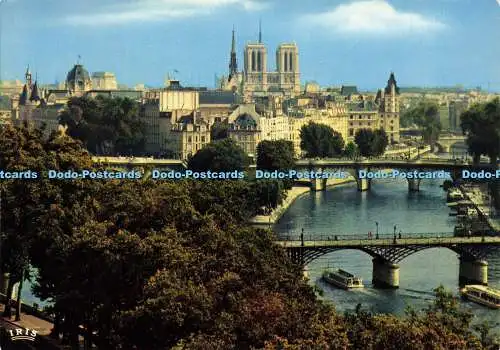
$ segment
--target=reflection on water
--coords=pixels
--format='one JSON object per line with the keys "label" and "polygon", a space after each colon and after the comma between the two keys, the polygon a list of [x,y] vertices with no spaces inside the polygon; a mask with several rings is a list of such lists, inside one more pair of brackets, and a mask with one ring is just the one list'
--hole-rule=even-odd
{"label": "reflection on water", "polygon": [[[277,234],[283,237],[290,234],[299,235],[303,228],[306,237],[317,235],[364,235],[371,231],[375,233],[378,225],[379,233],[392,233],[396,224],[398,234],[401,229],[403,235],[411,233],[452,232],[457,219],[448,215],[450,211],[446,204],[445,193],[437,180],[422,180],[420,192],[408,193],[406,180],[385,179],[373,181],[371,191],[359,193],[354,184],[330,188],[326,191],[308,194],[296,200],[275,227]],[[358,303],[376,312],[385,312],[402,315],[407,304],[420,309],[433,300],[433,289],[442,284],[448,289],[458,293],[458,274],[459,262],[456,253],[446,248],[433,248],[421,251],[406,258],[400,262],[400,288],[396,290],[385,290],[375,289],[371,287],[372,267],[371,257],[366,253],[355,250],[341,250],[322,256],[311,263],[308,267],[311,283],[317,283],[324,291],[323,297],[333,301],[338,310],[354,309]],[[340,267],[363,278],[366,288],[362,290],[343,291],[326,284],[320,279],[323,270],[328,267]],[[475,304],[465,303],[481,319],[488,320],[500,327],[498,311],[487,309]],[[489,284],[500,289],[500,257],[494,256],[489,258]]]}

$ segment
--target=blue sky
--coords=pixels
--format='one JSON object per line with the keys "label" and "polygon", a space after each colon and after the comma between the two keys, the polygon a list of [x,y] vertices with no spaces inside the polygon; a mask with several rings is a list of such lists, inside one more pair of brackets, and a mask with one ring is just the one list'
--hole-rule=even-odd
{"label": "blue sky", "polygon": [[242,52],[245,42],[257,40],[259,18],[262,22],[263,40],[268,46],[268,65],[274,69],[275,48],[281,42],[296,42],[299,47],[302,81],[314,80],[323,85],[355,84],[364,90],[384,86],[392,69],[401,86],[439,86],[461,84],[468,87],[480,86],[500,92],[500,4],[494,0],[244,0],[0,0],[1,38],[1,79],[22,79],[27,64],[44,84],[62,80],[81,54],[81,61],[89,71],[110,71],[115,73],[119,82],[130,85],[142,83],[159,87],[168,73],[177,70],[176,76],[186,85],[214,86],[214,75],[227,73],[233,23],[236,29],[239,67],[243,66]]}

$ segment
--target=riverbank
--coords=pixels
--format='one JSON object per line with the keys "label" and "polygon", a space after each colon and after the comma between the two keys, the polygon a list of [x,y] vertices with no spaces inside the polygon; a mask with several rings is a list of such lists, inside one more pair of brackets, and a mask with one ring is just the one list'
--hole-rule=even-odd
{"label": "riverbank", "polygon": [[474,206],[480,214],[487,222],[490,227],[496,232],[500,232],[500,218],[497,217],[495,209],[491,205],[489,199],[489,195],[487,194],[487,190],[481,190],[481,188],[475,187],[467,188],[464,186],[460,186],[460,188],[465,197],[472,202]]}
{"label": "riverbank", "polygon": [[[287,192],[287,196],[283,203],[273,210],[270,215],[258,215],[254,217],[249,220],[250,225],[260,227],[266,226],[270,226],[276,223],[286,211],[295,200],[301,196],[311,191],[310,183],[302,182],[297,182],[295,186],[294,186]],[[355,178],[351,176],[344,179],[327,179],[327,187],[337,186],[343,184],[355,182]]]}

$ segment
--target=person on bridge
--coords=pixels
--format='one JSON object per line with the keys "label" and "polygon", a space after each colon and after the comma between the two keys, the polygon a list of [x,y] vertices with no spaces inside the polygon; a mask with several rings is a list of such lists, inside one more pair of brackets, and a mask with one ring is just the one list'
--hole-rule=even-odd
{"label": "person on bridge", "polygon": [[372,233],[370,230],[368,233],[368,239],[372,239]]}
{"label": "person on bridge", "polygon": [[401,229],[398,236],[400,240],[402,238],[402,234]]}

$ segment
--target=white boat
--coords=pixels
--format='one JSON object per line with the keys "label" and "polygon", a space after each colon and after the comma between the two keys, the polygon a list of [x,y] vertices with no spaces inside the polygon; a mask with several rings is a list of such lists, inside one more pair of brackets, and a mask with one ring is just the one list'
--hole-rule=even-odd
{"label": "white boat", "polygon": [[339,269],[333,270],[328,270],[323,273],[322,278],[327,282],[334,285],[344,289],[357,288],[363,288],[362,279],[346,271]]}
{"label": "white boat", "polygon": [[460,190],[456,188],[450,188],[447,195],[447,200],[450,201],[460,200],[464,199],[464,196]]}
{"label": "white boat", "polygon": [[467,285],[460,290],[461,295],[465,298],[469,300],[494,309],[500,309],[500,291],[492,288],[481,285]]}

